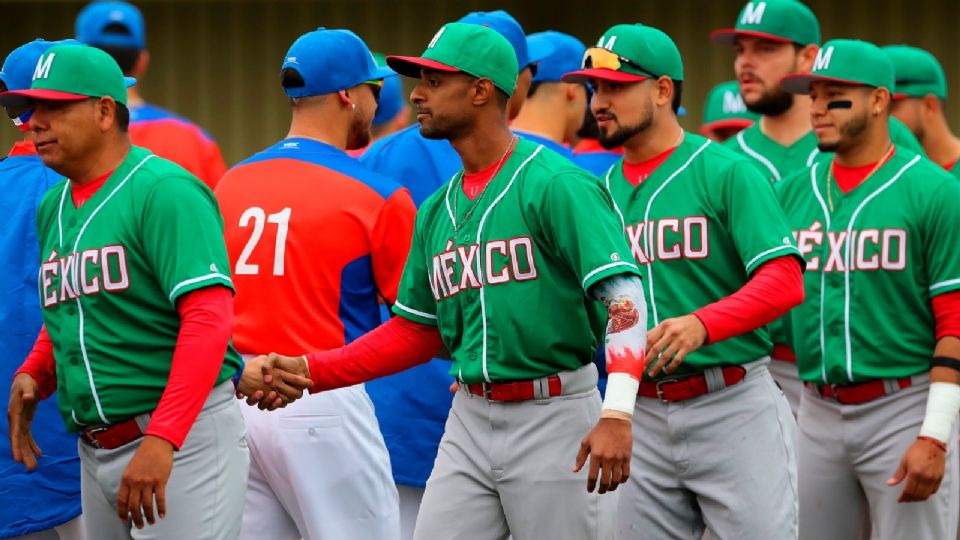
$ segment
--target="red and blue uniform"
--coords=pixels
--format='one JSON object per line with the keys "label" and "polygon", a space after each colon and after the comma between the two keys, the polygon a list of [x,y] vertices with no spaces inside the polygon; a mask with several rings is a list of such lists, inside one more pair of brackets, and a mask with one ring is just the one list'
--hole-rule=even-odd
{"label": "red and blue uniform", "polygon": [[234,344],[240,352],[255,354],[273,352],[289,355],[341,347],[381,324],[379,297],[389,304],[395,301],[400,275],[410,246],[415,207],[407,191],[396,183],[366,169],[344,152],[322,142],[303,138],[288,138],[238,164],[223,177],[216,190],[226,226],[225,235],[236,290]]}
{"label": "red and blue uniform", "polygon": [[[5,360],[0,366],[0,387],[9,389],[20,362],[31,350],[41,326],[41,313],[37,291],[40,258],[35,219],[36,211],[43,196],[50,187],[64,178],[43,165],[31,143],[16,143],[8,158],[0,159],[0,215],[4,215],[4,231],[0,238],[0,269],[4,278],[0,284],[0,347]],[[35,471],[29,472],[23,465],[13,461],[9,441],[9,427],[6,417],[0,418],[0,539],[46,530],[70,521],[81,513],[80,484],[80,466],[76,435],[67,433],[54,398],[39,402],[32,424],[32,434],[43,452]]]}
{"label": "red and blue uniform", "polygon": [[226,166],[217,143],[202,129],[187,119],[159,107],[149,104],[141,104],[130,107],[130,122],[129,133],[133,144],[147,148],[160,157],[171,160],[191,172],[206,184],[212,190],[226,171]]}

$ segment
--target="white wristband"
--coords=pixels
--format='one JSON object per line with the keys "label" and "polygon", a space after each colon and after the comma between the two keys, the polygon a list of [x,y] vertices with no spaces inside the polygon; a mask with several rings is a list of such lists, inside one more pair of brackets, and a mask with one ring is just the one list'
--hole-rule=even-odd
{"label": "white wristband", "polygon": [[616,372],[608,374],[607,384],[602,409],[622,412],[632,416],[634,409],[639,388],[639,381],[626,373]]}
{"label": "white wristband", "polygon": [[932,382],[930,386],[927,402],[925,417],[920,432],[920,436],[930,437],[948,445],[954,425],[957,420],[960,409],[960,385],[944,382]]}

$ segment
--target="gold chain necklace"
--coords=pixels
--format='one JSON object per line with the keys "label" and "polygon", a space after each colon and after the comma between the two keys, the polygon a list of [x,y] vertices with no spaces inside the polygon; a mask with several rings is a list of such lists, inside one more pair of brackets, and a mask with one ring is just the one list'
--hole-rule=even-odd
{"label": "gold chain necklace", "polygon": [[[831,161],[828,171],[827,184],[827,196],[829,209],[831,213],[834,211],[834,207],[832,199],[832,194],[834,182],[833,179],[833,170],[836,158],[834,157]],[[858,185],[862,185],[864,183],[885,164],[890,157],[894,149],[894,145],[891,144],[884,156],[864,178]]]}
{"label": "gold chain necklace", "polygon": [[510,150],[518,140],[518,136],[514,135],[509,142],[493,173],[481,192],[475,198],[472,205],[468,208],[464,216],[463,220],[457,223],[456,219],[458,215],[458,203],[460,192],[463,192],[463,183],[465,171],[461,170],[458,183],[454,192],[453,211],[453,221],[455,233],[459,233],[460,229],[468,222],[477,208],[486,191],[488,186],[500,171]]}

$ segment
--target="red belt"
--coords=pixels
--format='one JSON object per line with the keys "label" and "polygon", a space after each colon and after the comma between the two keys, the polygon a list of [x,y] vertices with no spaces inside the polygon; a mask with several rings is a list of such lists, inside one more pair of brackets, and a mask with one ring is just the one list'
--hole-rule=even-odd
{"label": "red belt", "polygon": [[[494,401],[525,401],[537,398],[535,390],[537,381],[531,380],[521,381],[482,383],[475,383],[467,385],[468,391],[473,394]],[[549,398],[562,395],[562,384],[559,376],[547,377]]]}
{"label": "red belt", "polygon": [[[638,396],[658,399],[663,402],[671,402],[682,401],[695,398],[710,392],[705,375],[697,374],[678,379],[666,379],[654,382],[641,381]],[[727,387],[737,384],[745,378],[746,370],[741,366],[728,366],[722,368],[723,379]]]}
{"label": "red belt", "polygon": [[797,360],[794,352],[790,346],[783,344],[774,344],[771,356],[773,360],[787,362],[796,364]]}
{"label": "red belt", "polygon": [[79,434],[81,441],[94,448],[108,450],[117,448],[140,438],[144,435],[139,426],[135,417],[123,422],[104,426],[89,427],[83,430]]}
{"label": "red belt", "polygon": [[883,380],[876,380],[846,385],[818,385],[808,382],[804,382],[808,387],[812,387],[821,397],[833,400],[841,404],[849,405],[865,403],[897,391],[913,386],[912,377],[891,380],[898,388],[892,392],[888,391]]}

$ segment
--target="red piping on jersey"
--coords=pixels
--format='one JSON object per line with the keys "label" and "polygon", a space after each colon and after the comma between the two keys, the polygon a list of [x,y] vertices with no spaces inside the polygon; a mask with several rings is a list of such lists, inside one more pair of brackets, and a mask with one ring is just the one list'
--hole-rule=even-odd
{"label": "red piping on jersey", "polygon": [[945,337],[955,337],[960,338],[960,291],[952,291],[935,296],[931,299],[932,309],[934,315],[936,328],[936,339],[939,340]]}
{"label": "red piping on jersey", "polygon": [[478,172],[469,174],[464,172],[462,186],[464,194],[471,201],[482,192],[502,166],[510,157],[514,151],[515,145],[511,145],[511,149],[503,157],[486,168]]}
{"label": "red piping on jersey", "polygon": [[748,281],[736,292],[718,301],[697,310],[693,313],[704,325],[708,334],[708,343],[714,343],[740,335],[770,323],[779,318],[803,301],[804,295],[802,272],[797,260],[791,254],[767,261],[759,266]]}
{"label": "red piping on jersey", "polygon": [[833,163],[833,175],[837,185],[843,193],[847,193],[858,186],[869,177],[872,172],[881,167],[895,154],[895,146],[884,159],[882,163],[879,161],[862,166],[854,167],[848,167],[841,165],[834,160]]}
{"label": "red piping on jersey", "polygon": [[84,204],[102,187],[113,173],[115,169],[107,172],[107,173],[81,185],[76,185],[71,180],[71,198],[76,208],[80,208]]}
{"label": "red piping on jersey", "polygon": [[400,317],[393,318],[344,347],[321,352],[313,352],[306,355],[311,377],[313,381],[312,393],[349,386],[396,373],[427,362],[443,347],[438,328],[432,326],[419,324]]}
{"label": "red piping on jersey", "polygon": [[636,187],[650,176],[678,147],[674,146],[645,161],[636,163],[631,163],[624,160],[623,170],[624,176],[630,184]]}

